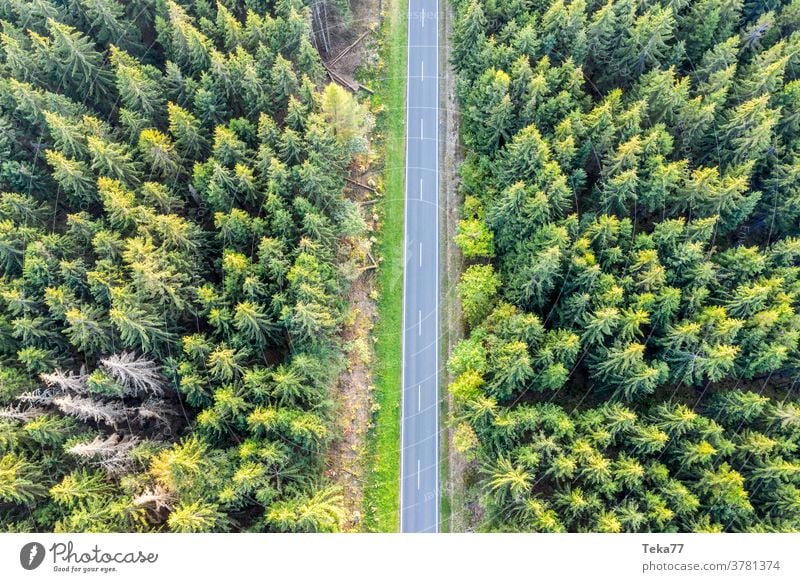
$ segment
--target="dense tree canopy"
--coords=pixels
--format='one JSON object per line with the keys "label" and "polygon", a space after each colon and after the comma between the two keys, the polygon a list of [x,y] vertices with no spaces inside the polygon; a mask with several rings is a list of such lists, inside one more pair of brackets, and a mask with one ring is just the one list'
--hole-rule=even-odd
{"label": "dense tree canopy", "polygon": [[800,181],[800,76],[800,2],[579,0],[516,2],[457,0],[453,50],[467,155],[461,171],[464,211],[457,238],[467,263],[459,288],[469,333],[450,357],[456,446],[473,462],[481,528],[494,530],[559,531],[800,531],[800,422],[797,391],[800,332]]}
{"label": "dense tree canopy", "polygon": [[325,84],[321,62],[310,41],[308,9],[302,0],[132,0],[0,0],[0,471],[0,529],[20,531],[332,531],[340,526],[340,492],[322,477],[322,457],[332,437],[330,388],[342,361],[337,335],[343,318],[343,294],[355,269],[346,242],[361,237],[366,229],[357,205],[343,197],[344,178],[353,157],[365,151],[370,123],[368,112],[346,90]]}

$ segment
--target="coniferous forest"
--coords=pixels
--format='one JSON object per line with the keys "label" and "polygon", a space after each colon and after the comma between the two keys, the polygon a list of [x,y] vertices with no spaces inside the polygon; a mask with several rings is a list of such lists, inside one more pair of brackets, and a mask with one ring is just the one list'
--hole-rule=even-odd
{"label": "coniferous forest", "polygon": [[488,531],[713,532],[800,531],[800,396],[797,385],[800,331],[800,11],[799,1],[699,0],[453,0],[458,15],[452,40],[466,158],[460,173],[464,205],[457,240],[467,262],[458,288],[469,333],[449,359],[455,446],[469,459],[474,527]]}
{"label": "coniferous forest", "polygon": [[[343,331],[354,312],[347,296],[371,255],[371,222],[347,190],[354,169],[371,156],[374,121],[367,104],[334,80],[313,42],[317,3],[300,0],[0,0],[0,532],[331,532],[350,519],[342,489],[326,470],[326,457],[338,438],[335,390],[350,361]],[[455,239],[464,261],[457,289],[466,332],[448,358],[449,432],[463,468],[465,527],[482,531],[576,532],[798,532],[800,523],[800,0],[451,0],[456,17],[450,42],[464,151],[458,188],[463,201]],[[348,1],[326,0],[325,9],[348,11]]]}
{"label": "coniferous forest", "polygon": [[371,119],[365,107],[341,86],[327,83],[322,62],[311,41],[309,11],[303,0],[0,0],[0,531],[334,531],[341,519],[341,493],[323,474],[323,456],[332,438],[330,388],[343,364],[338,337],[345,305],[343,295],[360,267],[359,243],[366,229],[357,205],[342,194],[351,160],[367,151]]}

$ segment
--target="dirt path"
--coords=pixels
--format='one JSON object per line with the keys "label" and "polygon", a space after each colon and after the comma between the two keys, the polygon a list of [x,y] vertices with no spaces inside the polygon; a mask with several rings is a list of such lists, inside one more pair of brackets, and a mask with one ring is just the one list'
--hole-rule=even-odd
{"label": "dirt path", "polygon": [[372,346],[370,341],[375,315],[375,303],[369,294],[374,286],[374,276],[362,275],[353,285],[349,295],[351,321],[346,327],[341,338],[347,350],[348,367],[341,375],[333,394],[336,405],[335,431],[338,437],[329,450],[326,474],[342,487],[344,493],[345,521],[341,525],[343,531],[358,531],[360,527],[364,476],[363,456],[366,436],[371,418],[372,386],[370,367],[372,360]]}
{"label": "dirt path", "polygon": [[[439,200],[442,205],[443,264],[442,279],[442,319],[441,324],[442,342],[442,362],[444,367],[456,343],[465,335],[457,288],[463,264],[461,252],[454,241],[457,230],[463,200],[459,193],[459,169],[464,154],[459,135],[460,114],[456,92],[456,74],[450,62],[450,43],[446,43],[440,70],[444,71],[442,106],[446,109],[443,119],[446,139],[442,146],[443,152],[442,193]],[[470,531],[472,522],[468,508],[464,478],[468,468],[466,460],[456,452],[452,444],[453,428],[449,418],[452,401],[446,386],[453,380],[446,372],[442,376],[447,382],[442,387],[442,394],[444,398],[442,432],[442,461],[446,466],[447,475],[443,475],[443,488],[442,495],[446,497],[450,515],[443,515],[448,520],[442,525],[445,531],[457,532]],[[452,7],[448,4],[444,10],[443,35],[451,36],[454,17]]]}

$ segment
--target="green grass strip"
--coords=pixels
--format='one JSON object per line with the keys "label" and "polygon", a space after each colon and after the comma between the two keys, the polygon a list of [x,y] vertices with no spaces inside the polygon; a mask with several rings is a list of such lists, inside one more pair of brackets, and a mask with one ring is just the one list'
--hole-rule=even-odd
{"label": "green grass strip", "polygon": [[375,426],[369,437],[368,479],[364,497],[364,530],[376,532],[395,532],[399,530],[399,495],[401,428],[402,310],[403,288],[405,141],[406,63],[407,47],[407,0],[389,0],[382,32],[382,58],[384,66],[376,85],[376,98],[384,109],[378,120],[378,132],[384,134],[385,162],[384,180],[383,223],[380,239],[380,254],[383,258],[379,278],[379,292],[375,373],[377,410],[375,418]]}

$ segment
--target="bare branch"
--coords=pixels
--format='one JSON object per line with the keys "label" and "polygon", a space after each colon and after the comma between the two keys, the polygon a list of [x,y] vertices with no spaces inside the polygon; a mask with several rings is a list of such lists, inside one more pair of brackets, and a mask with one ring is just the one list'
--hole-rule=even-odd
{"label": "bare branch", "polygon": [[138,416],[143,420],[154,419],[166,425],[169,425],[169,416],[174,416],[178,413],[164,401],[154,398],[150,398],[137,407]]}
{"label": "bare branch", "polygon": [[43,405],[51,404],[53,400],[61,391],[57,389],[36,389],[38,390],[28,391],[17,396],[17,401]]}
{"label": "bare branch", "polygon": [[43,409],[36,407],[31,407],[23,410],[20,406],[9,406],[0,410],[0,419],[14,420],[21,422],[27,422],[34,419],[43,413]]}
{"label": "bare branch", "polygon": [[78,375],[70,370],[67,374],[58,369],[53,372],[48,374],[44,373],[40,374],[40,378],[49,388],[56,388],[62,392],[73,392],[78,394],[82,394],[86,393],[86,382],[87,376],[83,367]]}

